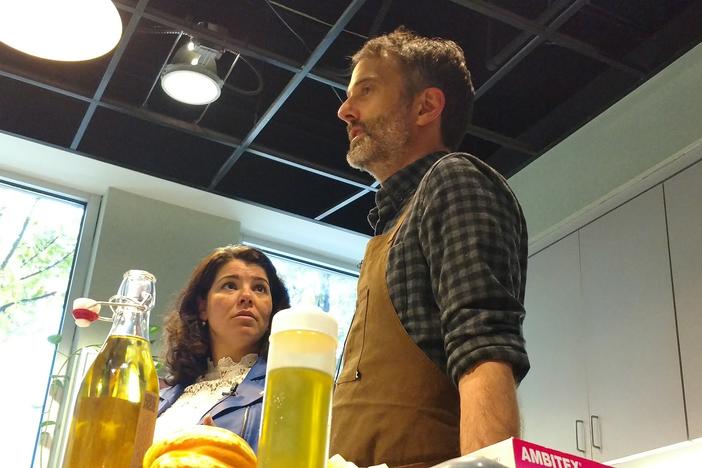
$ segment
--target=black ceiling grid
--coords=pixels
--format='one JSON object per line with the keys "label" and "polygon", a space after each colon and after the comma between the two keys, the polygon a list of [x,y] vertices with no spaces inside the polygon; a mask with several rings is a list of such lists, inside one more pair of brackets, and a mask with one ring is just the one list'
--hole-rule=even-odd
{"label": "black ceiling grid", "polygon": [[[0,129],[61,147],[75,148],[83,155],[226,196],[363,233],[371,233],[365,219],[378,187],[370,176],[346,166],[347,139],[343,123],[335,116],[349,79],[348,59],[368,38],[403,24],[423,35],[449,37],[464,47],[478,95],[473,121],[460,148],[474,154],[509,178],[702,40],[702,0],[624,0],[613,2],[606,0],[414,0],[410,9],[404,1],[290,0],[116,0],[125,29],[120,46],[100,59],[76,63],[59,63],[32,58],[0,44]],[[217,66],[221,77],[229,74],[220,98],[208,106],[189,106],[170,99],[158,83],[162,69],[191,35],[224,52]]]}
{"label": "black ceiling grid", "polygon": [[[0,79],[0,130],[13,133],[61,147],[68,147],[81,120],[88,106],[87,102],[45,89],[39,88],[30,83],[3,76]],[[47,118],[52,124],[47,126]],[[32,99],[27,99],[27,95],[31,95]]]}
{"label": "black ceiling grid", "polygon": [[81,153],[94,155],[101,160],[158,177],[198,188],[205,186],[209,180],[231,151],[233,147],[216,142],[210,141],[160,125],[153,123],[135,120],[127,115],[100,107],[95,113],[91,121],[90,129],[85,135],[78,149]]}
{"label": "black ceiling grid", "polygon": [[282,210],[312,219],[326,208],[337,204],[360,190],[358,187],[346,184],[340,184],[335,180],[318,176],[307,171],[281,165],[268,159],[246,154],[237,163],[234,170],[227,172],[220,186],[227,187],[226,195],[241,199],[255,199],[260,204],[277,207]]}
{"label": "black ceiling grid", "polygon": [[122,36],[119,42],[113,51],[104,73],[96,89],[91,101],[70,145],[70,149],[75,150],[77,149],[86,131],[102,97],[127,46],[136,28],[147,5],[149,0],[139,0],[126,27],[123,28]]}
{"label": "black ceiling grid", "polygon": [[366,194],[325,217],[324,221],[330,224],[342,227],[354,231],[373,235],[367,220],[367,216],[370,209],[374,206],[375,198],[375,194],[371,192]]}
{"label": "black ceiling grid", "polygon": [[[591,9],[598,15],[608,18],[625,30],[635,30],[637,40],[632,42],[625,48],[611,35],[608,40],[602,38],[605,34],[599,28],[596,40],[613,50],[617,50],[627,62],[649,71],[647,76],[652,76],[700,42],[700,26],[702,22],[702,2],[681,2],[668,9],[661,9],[661,2],[653,2],[648,9],[644,8],[633,11],[625,5],[616,4],[623,12],[634,13],[623,16],[595,4],[585,12],[587,17],[593,14]],[[533,123],[527,131],[519,135],[520,139],[542,149],[541,155],[632,91],[643,81],[618,69],[611,68],[604,71],[566,99],[550,109],[550,113],[540,120]],[[510,169],[505,174],[514,174],[533,161],[534,157],[526,159],[503,147],[491,154],[488,162],[495,168],[504,167]],[[564,26],[575,35],[585,35],[591,23],[584,23],[578,16]]]}
{"label": "black ceiling grid", "polygon": [[[336,117],[335,111],[341,103],[330,87],[311,80],[304,80],[283,106],[274,120],[265,127],[256,140],[260,144],[291,154],[304,154],[307,160],[334,173],[341,174],[350,179],[369,184],[373,183],[373,178],[369,175],[348,166],[345,159],[345,155],[348,148],[348,138],[344,122]],[[326,115],[330,110],[334,112],[333,119]],[[315,147],[314,151],[308,150]]]}
{"label": "black ceiling grid", "polygon": [[301,68],[291,79],[275,100],[271,103],[239,145],[225,162],[210,183],[209,188],[214,189],[269,122],[273,118],[280,108],[306,77],[348,23],[353,16],[367,0],[353,0],[311,54]]}

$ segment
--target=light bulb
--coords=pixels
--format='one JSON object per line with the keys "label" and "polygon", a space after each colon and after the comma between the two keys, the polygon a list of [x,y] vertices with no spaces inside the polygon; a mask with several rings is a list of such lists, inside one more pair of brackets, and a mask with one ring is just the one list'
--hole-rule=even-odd
{"label": "light bulb", "polygon": [[169,96],[181,102],[194,105],[202,105],[211,103],[220,96],[222,84],[206,74],[191,70],[185,69],[176,69],[171,71],[167,71],[162,75],[161,82],[162,87]]}

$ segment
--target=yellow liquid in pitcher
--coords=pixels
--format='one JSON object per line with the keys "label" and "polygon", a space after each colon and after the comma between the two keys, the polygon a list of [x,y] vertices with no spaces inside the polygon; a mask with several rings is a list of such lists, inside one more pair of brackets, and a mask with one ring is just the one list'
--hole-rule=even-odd
{"label": "yellow liquid in pitcher", "polygon": [[75,406],[64,464],[64,468],[118,468],[141,467],[143,455],[152,442],[158,404],[158,382],[149,344],[145,339],[133,336],[110,336],[83,380]]}
{"label": "yellow liquid in pitcher", "polygon": [[332,388],[332,377],[328,373],[307,368],[278,368],[270,371],[267,378],[264,400],[263,419],[259,444],[258,468],[321,468],[326,466],[328,456],[327,447]]}

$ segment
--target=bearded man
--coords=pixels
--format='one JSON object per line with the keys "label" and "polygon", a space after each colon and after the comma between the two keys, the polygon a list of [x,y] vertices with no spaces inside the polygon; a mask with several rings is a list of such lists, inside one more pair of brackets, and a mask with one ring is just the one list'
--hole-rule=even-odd
{"label": "bearded man", "polygon": [[344,350],[343,365],[335,386],[330,454],[337,453],[361,466],[385,463],[391,466],[429,466],[519,434],[519,415],[515,388],[530,368],[522,331],[528,241],[525,221],[520,205],[504,179],[497,172],[470,154],[456,152],[468,124],[474,93],[462,49],[450,40],[423,38],[403,28],[370,40],[352,57],[353,71],[346,99],[337,114],[347,125],[350,144],[347,160],[350,165],[371,174],[382,184],[368,219],[375,232],[367,247],[359,278],[357,307]]}

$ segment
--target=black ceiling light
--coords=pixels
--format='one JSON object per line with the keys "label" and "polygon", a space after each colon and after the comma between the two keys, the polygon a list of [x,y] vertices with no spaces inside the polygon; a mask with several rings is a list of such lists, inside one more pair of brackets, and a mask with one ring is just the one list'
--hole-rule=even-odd
{"label": "black ceiling light", "polygon": [[198,43],[192,39],[178,49],[173,59],[163,70],[161,77],[161,86],[166,93],[174,99],[187,104],[196,105],[204,105],[212,102],[219,98],[224,81],[218,75],[216,61],[222,56],[222,52]]}

